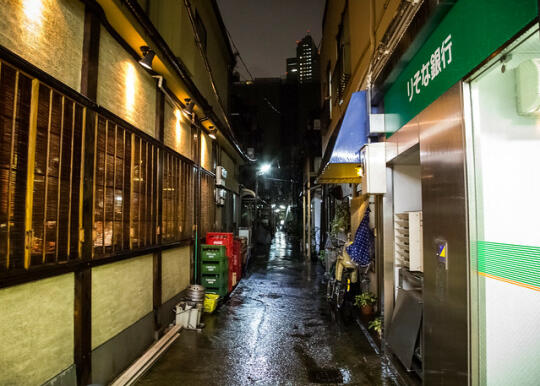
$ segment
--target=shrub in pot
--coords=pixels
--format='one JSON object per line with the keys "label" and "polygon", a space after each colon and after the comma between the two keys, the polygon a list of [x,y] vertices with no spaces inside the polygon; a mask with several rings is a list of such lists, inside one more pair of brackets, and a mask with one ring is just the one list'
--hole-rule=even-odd
{"label": "shrub in pot", "polygon": [[362,314],[367,315],[371,315],[373,312],[373,305],[376,301],[376,297],[370,292],[365,292],[355,297],[355,306],[360,307]]}

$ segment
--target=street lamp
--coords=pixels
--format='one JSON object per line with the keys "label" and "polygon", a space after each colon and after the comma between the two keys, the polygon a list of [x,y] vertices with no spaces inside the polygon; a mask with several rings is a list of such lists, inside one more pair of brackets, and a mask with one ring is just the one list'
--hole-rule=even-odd
{"label": "street lamp", "polygon": [[258,180],[259,176],[265,174],[271,170],[271,164],[269,163],[264,163],[264,165],[263,163],[258,171],[257,170],[256,177],[256,189],[255,187],[256,198],[258,198]]}

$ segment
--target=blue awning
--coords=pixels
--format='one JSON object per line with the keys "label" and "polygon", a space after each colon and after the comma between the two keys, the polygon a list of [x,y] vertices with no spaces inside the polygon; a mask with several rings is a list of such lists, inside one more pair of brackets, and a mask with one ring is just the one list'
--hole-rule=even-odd
{"label": "blue awning", "polygon": [[362,146],[368,142],[369,124],[367,93],[366,91],[360,91],[352,94],[331,154],[328,162],[317,180],[320,183],[360,183],[362,178],[357,175],[357,168],[360,163],[360,150]]}

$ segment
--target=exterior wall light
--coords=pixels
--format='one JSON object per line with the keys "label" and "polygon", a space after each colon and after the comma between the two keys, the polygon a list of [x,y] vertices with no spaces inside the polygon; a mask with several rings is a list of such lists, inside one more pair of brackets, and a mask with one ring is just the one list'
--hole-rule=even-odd
{"label": "exterior wall light", "polygon": [[140,65],[149,70],[152,70],[152,63],[153,59],[155,56],[155,52],[152,50],[147,46],[141,46],[140,49],[142,53],[142,59],[138,61]]}
{"label": "exterior wall light", "polygon": [[215,140],[216,138],[215,132],[216,130],[214,126],[209,126],[208,131],[209,129],[209,133],[208,136],[213,139]]}
{"label": "exterior wall light", "polygon": [[193,112],[195,105],[191,98],[185,98],[184,100],[186,104],[186,106],[182,111],[185,116],[189,119],[191,119],[193,115]]}

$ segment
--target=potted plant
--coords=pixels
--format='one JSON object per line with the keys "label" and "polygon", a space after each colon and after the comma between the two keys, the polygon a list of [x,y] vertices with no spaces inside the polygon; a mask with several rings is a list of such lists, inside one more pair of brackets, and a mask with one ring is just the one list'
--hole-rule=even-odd
{"label": "potted plant", "polygon": [[373,320],[369,323],[368,328],[374,330],[378,335],[380,339],[382,336],[382,321],[380,317]]}
{"label": "potted plant", "polygon": [[355,306],[362,308],[361,309],[362,314],[367,315],[371,315],[373,312],[373,305],[376,301],[376,297],[370,292],[364,292],[361,294],[356,296],[355,299]]}

